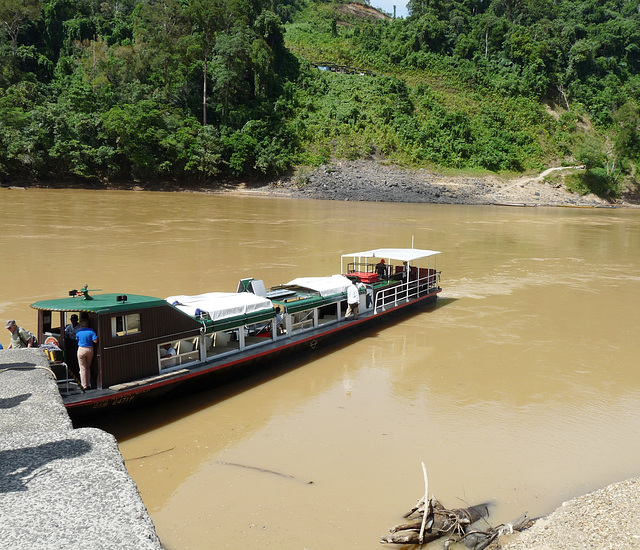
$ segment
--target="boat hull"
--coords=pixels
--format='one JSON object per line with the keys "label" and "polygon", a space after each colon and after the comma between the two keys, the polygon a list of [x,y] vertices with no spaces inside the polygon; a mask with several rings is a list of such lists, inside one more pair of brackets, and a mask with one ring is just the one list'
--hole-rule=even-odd
{"label": "boat hull", "polygon": [[71,418],[76,421],[93,416],[106,414],[120,410],[133,408],[161,399],[169,399],[185,393],[207,389],[218,386],[249,376],[259,368],[261,372],[273,365],[281,366],[288,360],[298,358],[303,354],[338,343],[349,337],[357,338],[357,333],[369,329],[373,326],[383,324],[396,316],[406,314],[436,302],[440,288],[426,295],[375,314],[362,315],[356,320],[341,320],[330,325],[308,330],[294,338],[280,339],[253,350],[240,353],[225,360],[209,361],[187,369],[183,369],[151,381],[116,391],[109,389],[99,390],[63,397],[63,401]]}

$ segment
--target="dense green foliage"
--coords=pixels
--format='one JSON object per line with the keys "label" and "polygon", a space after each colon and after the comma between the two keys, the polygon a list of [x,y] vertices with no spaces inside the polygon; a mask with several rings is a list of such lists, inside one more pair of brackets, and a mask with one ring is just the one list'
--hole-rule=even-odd
{"label": "dense green foliage", "polygon": [[295,134],[283,120],[277,104],[287,95],[287,81],[297,79],[297,60],[285,49],[281,19],[260,0],[163,0],[157,1],[35,0],[0,0],[0,74],[0,176],[4,181],[68,179],[107,180],[142,180],[208,178],[226,174],[278,174],[289,167],[298,142]]}
{"label": "dense green foliage", "polygon": [[[359,158],[378,154],[399,163],[497,171],[537,169],[553,161],[582,162],[589,168],[574,189],[611,195],[623,177],[633,177],[640,153],[640,0],[430,0],[411,0],[408,19],[368,20],[344,12],[340,2],[289,0],[0,0],[0,181],[84,180],[211,181],[224,176],[277,175],[297,164],[326,162],[334,157]],[[346,64],[375,71],[376,77],[317,71],[304,60]]]}
{"label": "dense green foliage", "polygon": [[[434,163],[447,166],[496,170],[521,170],[558,160],[586,164],[587,172],[575,188],[582,191],[594,190],[602,194],[614,193],[624,176],[635,176],[635,165],[640,159],[640,5],[639,1],[549,0],[411,0],[409,18],[386,22],[372,21],[357,24],[345,16],[335,34],[330,6],[309,10],[287,29],[287,45],[292,51],[309,58],[370,69],[392,75],[408,85],[404,111],[396,109],[390,127],[384,127],[394,135],[383,149],[396,149],[405,162]],[[384,110],[381,100],[367,104],[366,115]],[[344,108],[358,104],[343,94]]]}

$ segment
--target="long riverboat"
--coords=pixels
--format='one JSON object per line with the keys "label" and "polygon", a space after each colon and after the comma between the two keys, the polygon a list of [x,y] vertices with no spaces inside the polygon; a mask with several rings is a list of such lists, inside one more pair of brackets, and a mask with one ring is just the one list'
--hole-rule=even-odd
{"label": "long riverboat", "polygon": [[[80,291],[71,291],[68,297],[35,302],[30,306],[38,310],[38,338],[49,351],[63,401],[72,417],[101,412],[155,398],[181,387],[190,386],[204,387],[206,382],[215,382],[215,374],[239,375],[251,367],[267,368],[283,355],[291,355],[306,349],[314,349],[322,342],[367,326],[411,306],[435,301],[440,290],[440,273],[436,267],[437,251],[416,249],[383,248],[341,255],[340,275],[303,277],[267,289],[262,280],[250,278],[240,280],[236,292],[211,292],[194,296],[178,295],[163,299],[140,295],[106,293],[97,295],[86,287]],[[64,336],[72,315],[77,315],[95,331],[98,337],[91,369],[91,389],[83,389],[78,380],[75,340]],[[355,282],[358,289],[359,311],[357,318],[347,316],[347,288]]]}

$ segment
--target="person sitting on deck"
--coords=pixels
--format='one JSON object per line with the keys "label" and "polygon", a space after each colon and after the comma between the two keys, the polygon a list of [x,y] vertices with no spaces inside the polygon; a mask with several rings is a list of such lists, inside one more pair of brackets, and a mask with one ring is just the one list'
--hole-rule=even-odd
{"label": "person sitting on deck", "polygon": [[387,267],[385,264],[385,260],[381,259],[379,263],[375,266],[375,270],[378,276],[379,280],[386,280],[387,278]]}
{"label": "person sitting on deck", "polygon": [[161,357],[163,358],[176,356],[176,351],[174,347],[169,343],[167,343],[162,346],[160,350]]}

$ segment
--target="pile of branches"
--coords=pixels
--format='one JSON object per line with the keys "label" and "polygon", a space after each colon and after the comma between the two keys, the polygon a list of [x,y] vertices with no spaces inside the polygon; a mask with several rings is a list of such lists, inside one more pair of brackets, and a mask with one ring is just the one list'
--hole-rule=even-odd
{"label": "pile of branches", "polygon": [[445,508],[435,497],[428,497],[428,479],[426,469],[423,462],[422,466],[425,480],[425,494],[410,511],[402,516],[410,521],[397,525],[389,530],[391,534],[381,536],[381,543],[389,544],[413,544],[422,545],[445,536],[444,546],[446,550],[452,542],[463,542],[466,547],[473,550],[484,550],[497,540],[500,535],[523,530],[531,526],[535,520],[531,520],[525,513],[512,522],[494,527],[489,526],[483,530],[472,527],[475,523],[489,515],[488,502],[464,508],[450,509]]}

